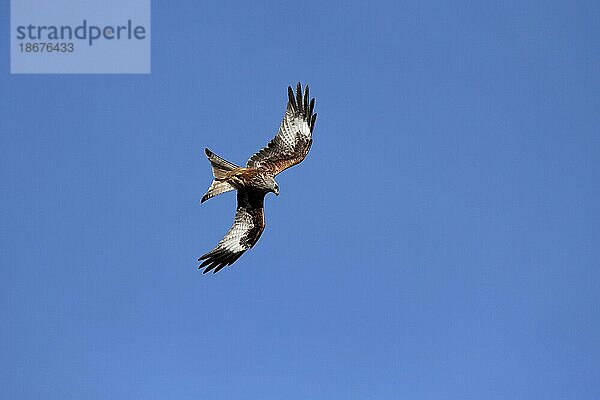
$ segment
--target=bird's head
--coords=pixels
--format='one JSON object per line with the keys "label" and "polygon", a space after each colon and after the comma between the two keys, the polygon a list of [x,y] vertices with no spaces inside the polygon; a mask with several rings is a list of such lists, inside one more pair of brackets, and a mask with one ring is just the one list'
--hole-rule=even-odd
{"label": "bird's head", "polygon": [[274,193],[277,197],[279,194],[279,187],[277,183],[272,176],[267,176],[266,182],[267,190]]}
{"label": "bird's head", "polygon": [[273,176],[269,174],[260,174],[254,182],[255,187],[259,188],[263,190],[268,193],[269,192],[273,192],[275,195],[279,196],[279,189],[278,185],[275,181]]}

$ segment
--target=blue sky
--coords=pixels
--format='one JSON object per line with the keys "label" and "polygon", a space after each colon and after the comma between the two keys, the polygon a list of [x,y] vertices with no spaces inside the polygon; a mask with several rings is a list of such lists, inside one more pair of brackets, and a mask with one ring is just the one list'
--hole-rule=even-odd
{"label": "blue sky", "polygon": [[[600,398],[600,163],[600,52],[600,6],[595,2],[416,2],[344,3],[310,2],[207,3],[191,1],[152,4],[152,75],[9,75],[8,40],[0,41],[4,61],[0,63],[0,225],[1,261],[0,397],[14,399],[565,399]],[[219,240],[232,222],[236,199],[232,193],[198,204],[212,177],[202,149],[206,147],[240,165],[273,136],[284,112],[287,84],[309,82],[318,114],[312,150],[303,164],[277,177],[282,195],[266,199],[267,228],[258,244],[232,267],[214,275],[201,275],[195,260]],[[2,12],[0,22],[8,32],[8,13]]]}

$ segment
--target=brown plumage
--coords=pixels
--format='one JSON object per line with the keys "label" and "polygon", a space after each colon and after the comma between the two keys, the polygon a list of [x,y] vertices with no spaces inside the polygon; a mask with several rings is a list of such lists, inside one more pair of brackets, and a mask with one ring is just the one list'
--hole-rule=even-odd
{"label": "brown plumage", "polygon": [[284,117],[276,136],[262,149],[253,155],[248,161],[246,167],[240,167],[218,156],[208,149],[204,149],[213,169],[214,180],[206,193],[202,198],[201,202],[228,191],[237,190],[237,207],[233,225],[214,249],[199,258],[202,262],[199,268],[205,268],[203,274],[211,271],[216,272],[236,261],[245,251],[254,246],[259,239],[265,227],[264,212],[264,198],[267,193],[272,192],[278,195],[279,189],[274,177],[284,170],[302,162],[308,153],[312,144],[312,133],[316,119],[316,113],[313,113],[315,103],[314,98],[309,101],[309,89],[307,85],[303,93],[300,83],[297,84],[295,96],[292,87],[288,87],[288,101]]}

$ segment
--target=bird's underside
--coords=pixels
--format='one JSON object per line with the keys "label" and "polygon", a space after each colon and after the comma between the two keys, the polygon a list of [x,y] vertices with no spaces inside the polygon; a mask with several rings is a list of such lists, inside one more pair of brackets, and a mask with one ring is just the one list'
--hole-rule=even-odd
{"label": "bird's underside", "polygon": [[206,193],[202,198],[201,202],[228,191],[237,190],[237,207],[233,225],[214,249],[197,259],[202,262],[199,268],[204,268],[203,274],[211,271],[216,272],[233,263],[247,250],[254,246],[259,239],[265,227],[264,212],[264,198],[267,193],[272,192],[278,195],[279,189],[273,178],[280,172],[303,161],[312,145],[312,133],[316,119],[316,113],[314,113],[314,98],[309,101],[309,90],[307,85],[303,93],[300,83],[298,83],[295,94],[288,86],[288,101],[284,117],[276,136],[262,149],[249,158],[246,167],[240,167],[220,157],[207,149],[204,149],[213,169],[214,180]]}

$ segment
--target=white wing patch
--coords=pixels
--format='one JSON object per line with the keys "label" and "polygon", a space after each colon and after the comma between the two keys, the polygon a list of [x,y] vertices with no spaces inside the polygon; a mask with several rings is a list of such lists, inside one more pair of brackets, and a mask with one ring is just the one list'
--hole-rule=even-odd
{"label": "white wing patch", "polygon": [[254,227],[251,215],[244,210],[242,210],[236,214],[234,224],[217,246],[235,253],[244,251],[249,248],[241,244],[241,240],[246,233]]}

